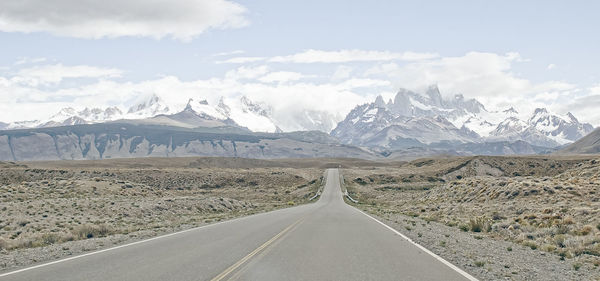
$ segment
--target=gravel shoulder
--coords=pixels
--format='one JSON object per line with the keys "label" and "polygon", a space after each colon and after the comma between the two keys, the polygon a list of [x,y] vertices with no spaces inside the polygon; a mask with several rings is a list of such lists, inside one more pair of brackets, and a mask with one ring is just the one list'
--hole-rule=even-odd
{"label": "gravel shoulder", "polygon": [[[538,250],[533,250],[527,247],[512,242],[492,239],[480,234],[460,231],[459,229],[442,224],[399,214],[385,214],[379,215],[371,209],[358,207],[362,209],[421,245],[481,280],[600,280],[600,270],[596,266],[573,259],[562,260],[557,255]],[[582,266],[577,270],[573,270],[576,265]]]}

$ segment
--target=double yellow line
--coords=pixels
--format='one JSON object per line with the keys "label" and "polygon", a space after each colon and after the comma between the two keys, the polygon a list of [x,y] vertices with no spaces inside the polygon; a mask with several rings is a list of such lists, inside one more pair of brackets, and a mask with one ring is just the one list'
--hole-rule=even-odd
{"label": "double yellow line", "polygon": [[218,281],[223,280],[229,275],[253,257],[259,253],[292,229],[305,219],[303,217],[297,221],[286,228],[274,236],[269,240],[244,257],[234,264],[229,267],[224,271],[212,279],[210,281]]}

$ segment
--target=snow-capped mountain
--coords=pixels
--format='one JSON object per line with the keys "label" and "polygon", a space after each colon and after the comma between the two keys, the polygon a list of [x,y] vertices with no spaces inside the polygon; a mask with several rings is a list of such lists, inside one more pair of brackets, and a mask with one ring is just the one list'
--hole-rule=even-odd
{"label": "snow-capped mountain", "polygon": [[437,143],[497,142],[502,141],[524,141],[537,146],[554,147],[575,141],[593,130],[593,125],[580,123],[570,112],[566,117],[551,114],[545,109],[537,109],[531,117],[526,120],[519,119],[519,113],[512,107],[501,112],[489,111],[475,99],[465,99],[461,94],[449,99],[443,99],[437,86],[432,85],[422,94],[403,89],[398,92],[393,100],[385,103],[380,95],[373,103],[360,105],[353,109],[346,117],[330,134],[348,144],[395,149]]}
{"label": "snow-capped mountain", "polygon": [[273,111],[269,106],[251,101],[248,97],[243,96],[238,99],[232,99],[226,100],[222,97],[217,105],[211,105],[206,99],[194,98],[189,98],[185,106],[177,108],[172,101],[168,103],[156,95],[152,95],[139,99],[125,112],[117,107],[99,108],[86,108],[79,110],[70,107],[61,109],[58,113],[45,120],[24,121],[0,124],[0,129],[15,129],[64,126],[83,124],[101,123],[119,120],[137,120],[136,123],[167,125],[189,127],[203,127],[236,126],[243,127],[256,132],[282,132],[271,116]]}
{"label": "snow-capped mountain", "polygon": [[157,95],[153,94],[150,97],[142,98],[138,100],[135,104],[128,109],[127,114],[127,118],[131,119],[142,118],[146,118],[153,117],[160,114],[169,114],[170,110],[169,106],[164,103]]}
{"label": "snow-capped mountain", "polygon": [[392,149],[424,145],[524,141],[536,146],[555,147],[575,141],[593,130],[591,124],[582,124],[570,113],[565,116],[554,115],[545,109],[538,109],[526,119],[512,107],[502,111],[488,111],[479,101],[458,95],[444,99],[437,86],[433,85],[421,94],[401,88],[393,99],[386,101],[379,95],[374,102],[357,106],[347,114],[345,118],[331,112],[307,109],[302,110],[275,108],[268,103],[252,100],[248,96],[226,97],[209,101],[199,94],[185,99],[181,96],[162,98],[154,94],[142,95],[120,107],[96,108],[65,108],[44,120],[23,121],[8,123],[0,123],[0,129],[14,129],[63,126],[121,121],[131,123],[165,125],[191,128],[232,126],[256,132],[306,131],[317,130],[329,133],[347,144]]}

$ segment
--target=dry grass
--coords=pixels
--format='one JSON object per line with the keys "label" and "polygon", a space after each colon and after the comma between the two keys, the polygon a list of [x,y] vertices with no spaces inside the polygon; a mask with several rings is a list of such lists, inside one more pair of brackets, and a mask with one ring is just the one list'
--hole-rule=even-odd
{"label": "dry grass", "polygon": [[479,232],[492,239],[507,240],[531,248],[553,253],[562,258],[578,257],[587,262],[596,263],[600,260],[600,161],[594,158],[520,157],[472,157],[468,158],[426,159],[413,161],[395,169],[384,167],[369,170],[363,169],[344,169],[348,190],[360,203],[359,207],[379,215],[398,213],[421,218],[427,221],[437,221],[466,231]]}
{"label": "dry grass", "polygon": [[[192,226],[304,203],[314,194],[321,183],[322,170],[310,168],[299,169],[278,167],[261,168],[193,167],[169,167],[164,163],[153,165],[141,159],[136,167],[134,160],[129,159],[115,167],[98,160],[98,167],[84,161],[63,163],[52,165],[47,163],[23,164],[1,163],[0,172],[0,251],[44,246],[68,241],[103,237],[115,234],[127,234],[143,230],[162,232],[184,225]],[[125,164],[135,166],[127,168]]]}

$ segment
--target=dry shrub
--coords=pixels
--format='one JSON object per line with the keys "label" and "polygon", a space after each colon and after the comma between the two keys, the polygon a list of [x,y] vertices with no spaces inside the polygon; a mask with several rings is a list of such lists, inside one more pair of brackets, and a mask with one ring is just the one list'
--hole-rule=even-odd
{"label": "dry shrub", "polygon": [[4,239],[5,238],[0,237],[0,250],[7,249],[9,249],[10,246],[9,242]]}
{"label": "dry shrub", "polygon": [[589,234],[593,231],[593,227],[590,225],[586,225],[577,231],[576,232],[577,235],[585,236]]}
{"label": "dry shrub", "polygon": [[113,233],[113,230],[107,226],[103,224],[101,225],[83,225],[76,228],[72,231],[73,235],[78,238],[81,239],[87,239],[91,238],[104,237]]}
{"label": "dry shrub", "polygon": [[480,216],[482,217],[477,217],[469,221],[469,227],[471,231],[476,232],[489,232],[491,229],[491,220],[484,216]]}

